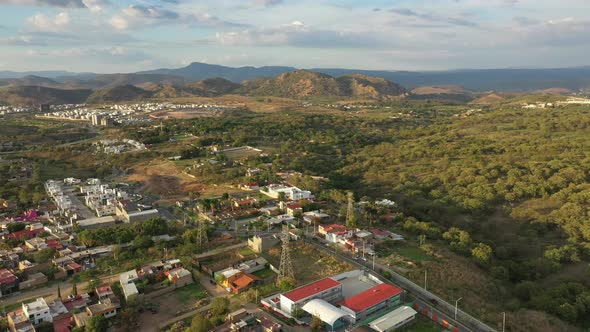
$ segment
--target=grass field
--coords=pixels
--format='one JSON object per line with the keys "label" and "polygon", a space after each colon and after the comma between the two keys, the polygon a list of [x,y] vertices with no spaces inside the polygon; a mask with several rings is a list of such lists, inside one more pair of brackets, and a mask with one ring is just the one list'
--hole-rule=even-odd
{"label": "grass field", "polygon": [[275,275],[275,272],[267,268],[259,271],[254,272],[253,275],[254,275],[260,278],[265,279],[271,277]]}
{"label": "grass field", "polygon": [[439,332],[443,329],[438,325],[423,316],[417,315],[415,321],[406,327],[399,329],[399,331],[406,332]]}
{"label": "grass field", "polygon": [[206,291],[199,283],[195,283],[190,285],[185,286],[174,291],[174,297],[179,303],[186,304],[190,302],[206,298],[208,296]]}

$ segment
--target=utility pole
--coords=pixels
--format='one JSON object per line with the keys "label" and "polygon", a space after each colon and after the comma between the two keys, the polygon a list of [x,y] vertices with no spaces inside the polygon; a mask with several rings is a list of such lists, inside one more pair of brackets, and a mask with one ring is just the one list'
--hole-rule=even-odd
{"label": "utility pole", "polygon": [[503,317],[502,322],[502,332],[505,332],[505,328],[506,314],[505,312],[502,312]]}
{"label": "utility pole", "polygon": [[373,256],[373,264],[371,265],[373,265],[372,269],[375,270],[375,261],[376,253],[374,253]]}
{"label": "utility pole", "polygon": [[424,280],[424,289],[427,290],[427,269],[425,269]]}
{"label": "utility pole", "polygon": [[463,298],[460,298],[456,300],[455,303],[454,319],[457,320],[458,306],[458,302]]}

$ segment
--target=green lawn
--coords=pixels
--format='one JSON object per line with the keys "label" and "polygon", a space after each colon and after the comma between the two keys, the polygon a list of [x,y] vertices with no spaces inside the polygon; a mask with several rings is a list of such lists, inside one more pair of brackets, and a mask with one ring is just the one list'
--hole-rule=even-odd
{"label": "green lawn", "polygon": [[207,293],[201,285],[197,283],[193,283],[195,284],[188,285],[180,288],[174,291],[174,296],[179,302],[183,304],[187,303],[191,301],[199,300],[207,297],[208,295]]}
{"label": "green lawn", "polygon": [[395,250],[395,252],[402,256],[403,256],[415,262],[427,261],[432,259],[432,257],[431,257],[425,253],[422,249],[416,247],[410,246],[401,246]]}
{"label": "green lawn", "polygon": [[254,272],[253,275],[254,275],[260,278],[265,279],[267,278],[275,275],[275,272],[267,268],[262,270]]}
{"label": "green lawn", "polygon": [[443,330],[439,325],[424,317],[417,314],[415,322],[411,323],[406,327],[398,330],[404,332],[439,332]]}

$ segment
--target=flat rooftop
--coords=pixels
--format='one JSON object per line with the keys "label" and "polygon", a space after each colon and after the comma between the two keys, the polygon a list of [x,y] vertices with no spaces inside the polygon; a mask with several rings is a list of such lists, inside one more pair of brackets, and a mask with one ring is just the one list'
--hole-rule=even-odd
{"label": "flat rooftop", "polygon": [[344,298],[348,298],[368,290],[378,285],[378,283],[372,280],[365,277],[349,277],[338,281],[342,284],[342,293]]}

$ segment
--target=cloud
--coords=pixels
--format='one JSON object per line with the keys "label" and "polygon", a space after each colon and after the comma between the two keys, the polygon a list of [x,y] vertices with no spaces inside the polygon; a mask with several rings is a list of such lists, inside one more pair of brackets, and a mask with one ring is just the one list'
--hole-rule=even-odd
{"label": "cloud", "polygon": [[247,29],[238,31],[220,32],[216,33],[215,38],[216,42],[223,45],[242,46],[288,46],[312,48],[352,48],[379,47],[384,41],[377,37],[377,34],[371,33],[342,31],[322,30],[317,30],[310,27],[299,21],[293,21],[291,23],[272,28]]}
{"label": "cloud", "polygon": [[97,48],[89,47],[74,47],[44,51],[36,50],[27,50],[26,55],[34,57],[47,57],[70,58],[76,58],[80,57],[104,59],[108,57],[110,62],[114,59],[121,62],[142,61],[149,59],[149,56],[143,52],[120,46],[114,46],[110,47],[101,47]]}
{"label": "cloud", "polygon": [[279,5],[283,3],[285,1],[281,0],[253,0],[253,4],[258,6],[269,7]]}
{"label": "cloud", "polygon": [[67,30],[70,24],[70,18],[68,12],[61,12],[52,17],[41,13],[39,13],[27,19],[28,24],[32,26],[33,30],[37,31],[48,32],[59,32]]}
{"label": "cloud", "polygon": [[109,22],[115,29],[122,30],[154,26],[164,24],[179,24],[193,26],[221,27],[228,26],[244,26],[240,24],[224,21],[217,17],[207,13],[203,14],[199,14],[183,13],[156,6],[130,5],[122,10],[119,14],[113,16]]}
{"label": "cloud", "polygon": [[87,8],[91,10],[96,10],[110,4],[109,0],[0,0],[0,4],[22,5],[35,6],[46,6],[64,8]]}
{"label": "cloud", "polygon": [[41,46],[45,46],[48,44],[44,41],[39,39],[32,36],[27,35],[25,36],[20,36],[4,38],[0,38],[0,44],[6,45],[27,46],[34,46],[32,45]]}
{"label": "cloud", "polygon": [[478,24],[462,17],[452,16],[444,16],[438,15],[431,13],[422,13],[406,8],[395,8],[388,11],[394,13],[400,16],[408,17],[412,17],[431,22],[443,23],[451,25],[470,27],[477,27]]}

